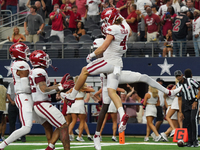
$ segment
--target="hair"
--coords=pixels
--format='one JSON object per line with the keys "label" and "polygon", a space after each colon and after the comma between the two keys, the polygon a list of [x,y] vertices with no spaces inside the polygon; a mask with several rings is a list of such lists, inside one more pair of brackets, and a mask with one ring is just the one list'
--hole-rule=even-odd
{"label": "hair", "polygon": [[151,8],[156,8],[157,12],[158,10],[158,9],[157,5],[152,5]]}
{"label": "hair", "polygon": [[193,13],[190,11],[185,12],[187,15],[187,12],[191,13],[190,14],[189,19],[194,19]]}
{"label": "hair", "polygon": [[[77,27],[79,22],[81,22],[81,29],[84,29],[84,25],[83,22],[80,21],[77,23]],[[77,28],[78,28],[78,27]]]}
{"label": "hair", "polygon": [[172,1],[170,0],[166,0],[166,3]]}
{"label": "hair", "polygon": [[114,23],[115,24],[119,25],[120,24],[122,23],[123,19],[124,18],[120,17],[116,19]]}
{"label": "hair", "polygon": [[62,0],[62,3],[65,4],[66,0]]}
{"label": "hair", "polygon": [[15,34],[14,29],[17,28],[20,33],[20,30],[19,29],[16,25],[13,29],[13,36],[15,36]]}
{"label": "hair", "polygon": [[184,73],[186,78],[191,78],[192,77],[192,73],[191,68],[190,70],[189,68],[185,70]]}
{"label": "hair", "polygon": [[31,5],[30,9],[31,8],[32,8],[36,11],[35,12],[37,11],[37,7],[35,5]]}
{"label": "hair", "polygon": [[136,10],[137,9],[137,5],[133,3],[130,5]]}
{"label": "hair", "polygon": [[171,7],[172,11],[172,14],[170,15],[174,15],[175,11],[173,6],[170,6],[167,8]]}
{"label": "hair", "polygon": [[[87,84],[85,82],[84,84],[80,89],[79,91],[84,90],[82,89],[87,88]],[[76,83],[78,79],[79,76],[75,76],[74,81],[74,83]]]}
{"label": "hair", "polygon": [[149,86],[149,90],[152,94],[153,98],[159,97],[158,96],[158,90],[156,88]]}
{"label": "hair", "polygon": [[72,9],[74,8],[78,8],[77,5],[74,5],[73,4]]}
{"label": "hair", "polygon": [[137,94],[137,91],[136,91],[132,92],[132,94],[130,96],[130,97],[135,94]]}

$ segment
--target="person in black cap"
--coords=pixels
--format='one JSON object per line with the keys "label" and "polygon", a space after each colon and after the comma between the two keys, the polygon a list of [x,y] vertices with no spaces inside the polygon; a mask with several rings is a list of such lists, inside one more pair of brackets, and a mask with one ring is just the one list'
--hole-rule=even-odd
{"label": "person in black cap", "polygon": [[[185,122],[182,127],[186,127],[188,131],[188,137],[189,139],[187,144],[185,145],[188,147],[198,147],[198,128],[197,119],[199,112],[199,105],[198,100],[200,97],[200,84],[192,78],[192,72],[190,69],[186,69],[184,73],[185,75],[185,77],[183,77],[183,75],[181,71],[180,70],[176,70],[174,73],[174,75],[179,82],[176,84],[176,88],[180,87],[181,86],[183,87],[181,92],[177,94],[178,98],[179,108],[179,115],[182,120],[184,117]],[[182,107],[182,102],[184,98],[185,100],[185,104],[183,110]]]}

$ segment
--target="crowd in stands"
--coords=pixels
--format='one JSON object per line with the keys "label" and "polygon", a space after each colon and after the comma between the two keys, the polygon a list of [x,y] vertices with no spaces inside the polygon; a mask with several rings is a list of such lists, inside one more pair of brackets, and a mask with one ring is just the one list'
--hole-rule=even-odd
{"label": "crowd in stands", "polygon": [[[60,0],[38,0],[40,1],[32,0],[27,0],[26,6],[30,9],[30,14],[26,18],[24,25],[27,41],[35,43],[41,39],[47,38],[54,35],[58,36],[60,42],[68,42],[64,40],[68,34],[73,35],[78,42],[83,35],[87,34],[92,37],[89,41],[91,42],[94,38],[98,37],[96,33],[94,37],[92,34],[92,30],[101,28],[100,16],[102,11],[106,8],[111,7],[115,7],[126,20],[132,29],[132,35],[129,39],[129,42],[152,42],[165,41],[163,48],[163,57],[170,56],[186,56],[187,51],[186,48],[186,41],[194,40],[194,52],[196,57],[198,58],[200,46],[197,41],[199,41],[199,24],[198,26],[200,11],[198,0],[140,0],[135,1],[131,0]],[[1,0],[2,9],[9,9],[14,13],[16,13],[16,7],[17,1],[11,3],[10,0]],[[48,27],[50,26],[48,30],[44,25],[45,19],[49,19]],[[35,24],[31,28],[30,24]],[[176,21],[181,20],[181,23]],[[36,19],[33,23],[34,17]],[[38,37],[43,36],[43,38]],[[180,47],[180,42],[182,43]]]}

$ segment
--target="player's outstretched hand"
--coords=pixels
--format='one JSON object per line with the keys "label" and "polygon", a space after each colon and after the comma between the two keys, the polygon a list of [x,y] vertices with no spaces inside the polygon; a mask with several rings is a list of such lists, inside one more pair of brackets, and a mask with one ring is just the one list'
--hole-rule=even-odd
{"label": "player's outstretched hand", "polygon": [[61,83],[62,84],[70,78],[70,74],[68,73],[66,73],[61,80],[60,84]]}

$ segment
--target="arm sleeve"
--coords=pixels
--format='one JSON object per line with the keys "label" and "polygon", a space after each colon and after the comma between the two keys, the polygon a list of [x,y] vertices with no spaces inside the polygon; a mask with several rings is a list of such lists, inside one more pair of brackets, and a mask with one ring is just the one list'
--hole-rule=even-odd
{"label": "arm sleeve", "polygon": [[198,89],[200,86],[200,84],[196,81],[194,79],[190,79],[190,83],[196,88]]}
{"label": "arm sleeve", "polygon": [[29,63],[24,62],[26,61],[20,61],[22,62],[18,63],[17,62],[16,69],[21,71],[30,70],[30,68],[28,64]]}
{"label": "arm sleeve", "polygon": [[38,18],[41,25],[42,23],[43,25],[44,21],[41,16],[42,15],[38,15]]}
{"label": "arm sleeve", "polygon": [[117,34],[115,27],[114,29],[114,26],[109,26],[106,30],[106,34],[109,34],[114,36],[115,39],[115,35]]}

